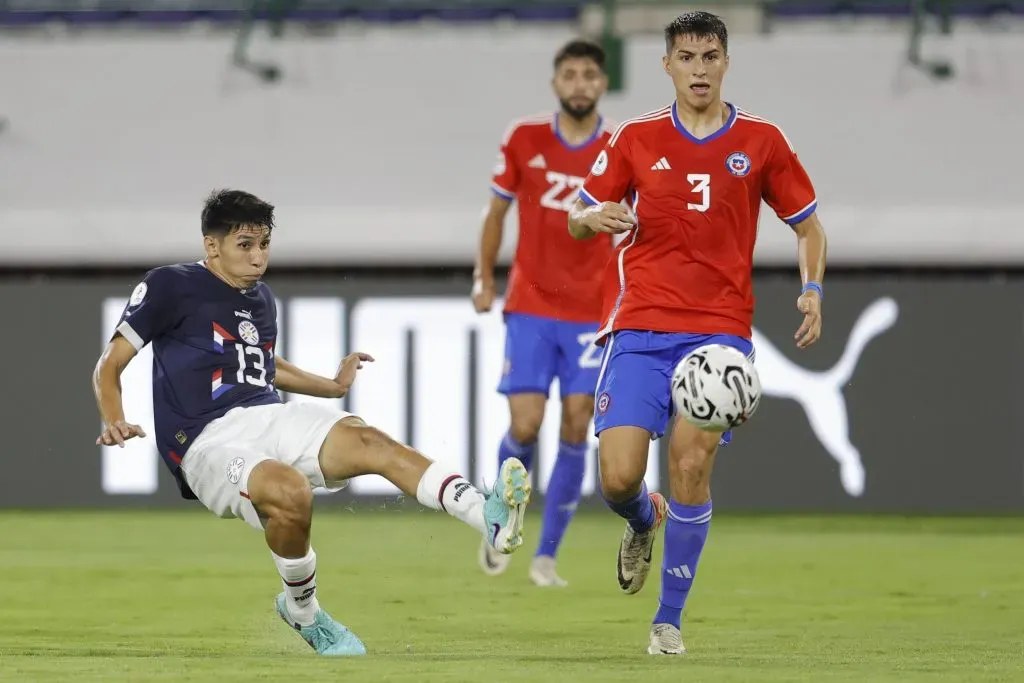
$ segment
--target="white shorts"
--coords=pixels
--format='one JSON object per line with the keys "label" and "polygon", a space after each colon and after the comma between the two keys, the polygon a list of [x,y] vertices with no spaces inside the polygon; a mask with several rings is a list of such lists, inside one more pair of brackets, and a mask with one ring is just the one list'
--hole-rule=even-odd
{"label": "white shorts", "polygon": [[312,488],[324,488],[335,491],[345,487],[347,481],[325,481],[319,462],[320,449],[330,430],[337,422],[350,414],[320,403],[310,402],[290,402],[286,403],[235,408],[205,427],[188,450],[181,467],[185,480],[201,502],[212,512],[222,518],[240,517],[257,529],[262,530],[263,526],[247,492],[249,475],[255,466],[264,460],[275,460],[294,467],[307,478]]}

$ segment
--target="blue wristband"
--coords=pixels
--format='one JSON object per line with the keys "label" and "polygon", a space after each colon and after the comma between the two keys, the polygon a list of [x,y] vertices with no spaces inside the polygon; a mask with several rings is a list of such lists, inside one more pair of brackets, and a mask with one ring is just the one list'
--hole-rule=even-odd
{"label": "blue wristband", "polygon": [[821,285],[816,282],[810,281],[803,285],[801,292],[801,294],[805,293],[808,291],[814,291],[818,294],[819,298],[823,298],[823,290]]}

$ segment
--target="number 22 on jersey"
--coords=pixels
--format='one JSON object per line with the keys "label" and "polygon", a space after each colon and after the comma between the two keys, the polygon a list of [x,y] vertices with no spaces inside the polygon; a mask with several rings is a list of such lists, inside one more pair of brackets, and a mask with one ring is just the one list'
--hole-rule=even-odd
{"label": "number 22 on jersey", "polygon": [[550,184],[549,189],[541,196],[540,205],[545,208],[561,211],[568,213],[577,199],[578,191],[584,184],[584,178],[565,174],[553,171],[548,171],[544,179]]}

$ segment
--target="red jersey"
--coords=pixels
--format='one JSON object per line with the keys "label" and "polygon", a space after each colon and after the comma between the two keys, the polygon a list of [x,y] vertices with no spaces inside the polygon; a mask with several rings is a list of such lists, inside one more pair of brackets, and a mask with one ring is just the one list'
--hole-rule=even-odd
{"label": "red jersey", "polygon": [[722,129],[703,139],[695,138],[680,124],[674,104],[623,123],[614,133],[586,179],[579,196],[589,205],[628,198],[637,217],[637,225],[620,244],[604,270],[604,322],[598,338],[620,329],[701,334],[730,334],[750,338],[753,315],[752,262],[762,198],[789,225],[810,217],[818,208],[814,189],[791,144],[777,125],[728,105],[731,113]]}
{"label": "red jersey", "polygon": [[581,144],[572,146],[563,139],[557,129],[557,113],[523,119],[513,123],[502,142],[492,180],[492,190],[499,196],[509,200],[518,199],[519,236],[506,293],[504,310],[575,322],[599,322],[602,314],[602,272],[614,251],[610,234],[586,241],[573,240],[567,229],[568,212],[575,202],[586,175],[612,133],[600,119],[593,135]]}

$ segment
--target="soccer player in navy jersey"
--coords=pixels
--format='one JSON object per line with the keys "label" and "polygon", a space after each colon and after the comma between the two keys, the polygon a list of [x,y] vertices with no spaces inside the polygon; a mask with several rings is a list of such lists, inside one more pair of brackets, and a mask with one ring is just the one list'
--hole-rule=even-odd
{"label": "soccer player in navy jersey", "polygon": [[313,402],[282,402],[277,391],[329,398],[344,397],[369,354],[353,353],[344,358],[334,378],[309,374],[275,354],[277,309],[274,295],[261,279],[267,269],[275,207],[251,194],[231,189],[211,193],[200,216],[205,257],[201,262],[165,266],[150,270],[136,287],[94,371],[93,385],[104,427],[97,444],[123,446],[127,439],[147,436],[139,426],[126,421],[119,377],[132,358],[147,344],[153,344],[153,402],[157,447],[185,498],[198,500],[217,516],[241,518],[264,533],[285,589],[276,598],[277,613],[320,655],[360,655],[367,652],[361,640],[319,606],[316,595],[316,555],[309,543],[314,487],[338,490],[353,476],[379,474],[427,507],[443,510],[478,530],[498,552],[513,553],[522,543],[523,516],[531,491],[526,469],[517,458],[506,460],[491,493],[482,493],[461,476],[363,422],[359,417]]}

